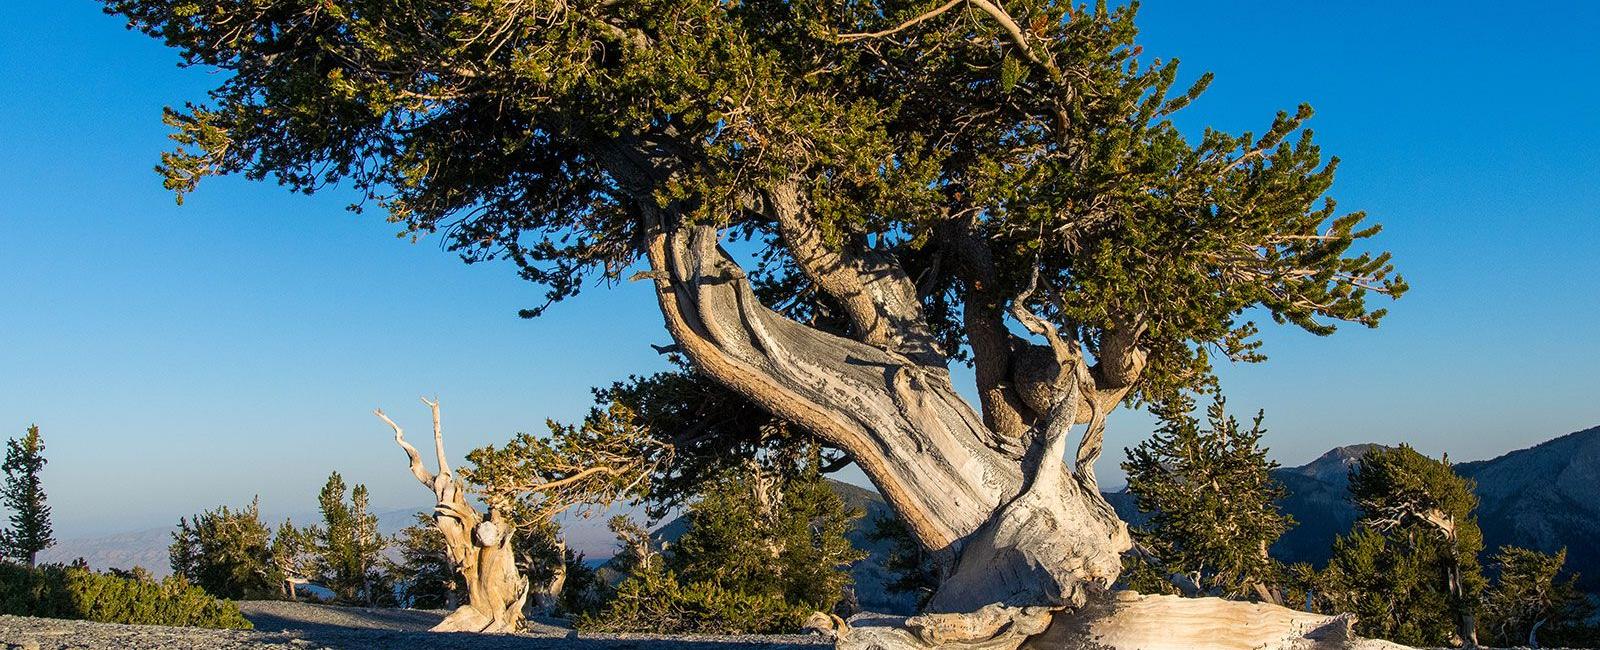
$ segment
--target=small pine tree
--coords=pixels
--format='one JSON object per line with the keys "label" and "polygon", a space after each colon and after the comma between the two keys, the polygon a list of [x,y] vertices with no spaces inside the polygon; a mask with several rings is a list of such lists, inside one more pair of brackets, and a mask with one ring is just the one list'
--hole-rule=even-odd
{"label": "small pine tree", "polygon": [[564,555],[565,571],[566,578],[559,597],[558,613],[571,617],[593,613],[601,607],[608,587],[598,570],[588,564],[583,554],[567,549]]}
{"label": "small pine tree", "polygon": [[0,490],[0,498],[12,512],[10,517],[11,527],[0,535],[0,551],[5,557],[23,562],[31,567],[36,565],[37,553],[55,544],[50,518],[51,513],[42,484],[40,473],[47,461],[43,455],[45,447],[37,425],[29,426],[24,437],[9,439],[4,464],[0,467],[6,475],[5,485]]}
{"label": "small pine tree", "polygon": [[1456,475],[1447,460],[1433,460],[1402,444],[1395,448],[1375,448],[1364,455],[1350,471],[1350,493],[1361,513],[1351,535],[1336,541],[1328,568],[1318,577],[1313,591],[1318,592],[1326,610],[1355,612],[1358,633],[1410,645],[1476,644],[1476,610],[1485,584],[1477,557],[1484,544],[1473,513],[1477,505],[1472,482]]}
{"label": "small pine tree", "polygon": [[[1587,599],[1576,587],[1577,576],[1573,575],[1562,581],[1556,580],[1566,560],[1566,550],[1562,549],[1553,555],[1513,546],[1502,546],[1492,560],[1492,566],[1499,570],[1496,582],[1484,593],[1481,629],[1492,644],[1503,646],[1526,645],[1539,648],[1541,639],[1556,645],[1572,645],[1585,633],[1593,634],[1596,630],[1584,628],[1584,622],[1594,613]],[[1589,636],[1591,641],[1600,640],[1600,635]]]}
{"label": "small pine tree", "polygon": [[703,484],[685,517],[689,527],[677,541],[659,553],[651,537],[639,526],[620,516],[610,522],[623,547],[615,565],[625,576],[602,609],[578,617],[579,628],[600,631],[753,633],[795,631],[809,612],[831,611],[841,602],[852,580],[847,567],[865,555],[852,547],[844,535],[862,512],[847,505],[822,476],[815,448],[792,464],[790,459],[775,463],[784,470],[776,471],[751,463],[739,471],[725,471]]}
{"label": "small pine tree", "polygon": [[847,567],[865,555],[852,547],[845,534],[862,513],[848,506],[828,485],[812,460],[800,465],[791,477],[773,476],[753,466],[750,472],[728,473],[709,483],[688,511],[689,528],[668,553],[667,566],[685,580],[713,582],[736,591],[776,597],[820,611],[831,611],[841,600],[852,581]]}
{"label": "small pine tree", "polygon": [[1167,574],[1183,574],[1199,592],[1215,596],[1278,601],[1284,568],[1268,554],[1268,549],[1294,522],[1275,505],[1287,492],[1270,474],[1278,466],[1259,443],[1265,433],[1261,412],[1247,430],[1225,412],[1225,400],[1219,397],[1207,409],[1208,430],[1191,415],[1195,402],[1181,395],[1152,409],[1162,423],[1152,438],[1127,451],[1127,461],[1122,464],[1140,509],[1154,514],[1145,528],[1133,530],[1136,540],[1162,564],[1158,572],[1131,555],[1128,580],[1136,590],[1175,593]]}
{"label": "small pine tree", "polygon": [[182,518],[168,550],[174,574],[181,575],[214,596],[232,599],[274,597],[282,592],[283,574],[273,559],[271,530],[260,520],[258,498],[245,509],[232,510],[226,506],[196,515],[192,519]]}
{"label": "small pine tree", "polygon": [[1404,540],[1387,536],[1369,528],[1357,526],[1350,535],[1336,538],[1328,565],[1315,577],[1311,591],[1320,611],[1331,613],[1351,613],[1357,618],[1356,630],[1363,636],[1385,639],[1406,645],[1421,646],[1443,646],[1454,631],[1449,599],[1440,585],[1440,567],[1432,546],[1417,549]]}
{"label": "small pine tree", "polygon": [[444,537],[427,514],[417,513],[417,523],[400,531],[395,540],[401,560],[393,565],[391,581],[397,586],[399,604],[405,607],[421,609],[454,609],[465,590],[464,581],[456,571],[449,557]]}
{"label": "small pine tree", "polygon": [[279,527],[273,537],[271,549],[271,557],[276,570],[283,580],[281,593],[283,597],[292,600],[297,599],[297,586],[311,581],[317,572],[317,558],[315,544],[311,530],[298,528],[287,518]]}
{"label": "small pine tree", "polygon": [[319,495],[319,504],[324,520],[322,526],[315,526],[308,530],[314,546],[316,582],[334,592],[336,601],[371,606],[392,604],[394,597],[382,551],[387,547],[387,540],[377,531],[377,517],[369,513],[367,488],[359,484],[347,492],[345,483],[337,472],[333,472]]}

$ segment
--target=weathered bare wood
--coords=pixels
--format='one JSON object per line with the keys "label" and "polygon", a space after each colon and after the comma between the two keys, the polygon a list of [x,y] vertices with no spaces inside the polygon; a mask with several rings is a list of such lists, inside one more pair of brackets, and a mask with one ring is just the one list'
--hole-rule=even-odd
{"label": "weathered bare wood", "polygon": [[[1086,492],[1071,478],[1057,472],[1038,482],[1033,496],[1021,501],[1024,465],[991,445],[992,433],[954,389],[944,367],[928,367],[898,353],[807,328],[784,318],[759,304],[741,270],[718,245],[717,231],[707,226],[677,226],[659,214],[648,245],[661,307],[671,333],[699,369],[772,412],[807,428],[850,454],[905,520],[920,541],[954,570],[933,605],[943,611],[969,611],[985,604],[1060,605],[1078,600],[1085,585],[1107,585],[1119,573],[1119,553],[1131,544],[1125,528],[1097,492]],[[1031,466],[1062,465],[1061,458],[1036,449]]]}
{"label": "weathered bare wood", "polygon": [[1396,644],[1356,637],[1351,629],[1354,619],[1349,616],[1312,614],[1269,604],[1164,595],[1144,595],[1133,592],[1118,592],[1098,597],[1079,610],[1057,615],[1049,630],[1022,647],[1031,650],[1091,648],[1162,650],[1172,649],[1217,650],[1380,650],[1405,648]]}
{"label": "weathered bare wood", "polygon": [[972,613],[912,617],[903,621],[876,621],[836,628],[837,646],[845,650],[924,650],[934,648],[959,648],[1047,650],[1403,650],[1404,646],[1356,637],[1350,628],[1355,621],[1347,615],[1330,616],[1300,612],[1277,605],[1127,592],[1099,592],[1076,609],[986,607]]}
{"label": "weathered bare wood", "polygon": [[405,440],[403,429],[380,409],[373,413],[393,429],[397,444],[406,452],[412,474],[435,494],[434,525],[443,537],[450,562],[467,584],[467,600],[432,629],[436,631],[458,631],[508,633],[520,630],[524,620],[523,606],[529,594],[528,580],[518,571],[513,551],[514,532],[493,507],[485,518],[467,502],[465,486],[450,471],[444,449],[438,402],[422,399],[432,410],[438,471],[436,475],[424,466],[418,451]]}

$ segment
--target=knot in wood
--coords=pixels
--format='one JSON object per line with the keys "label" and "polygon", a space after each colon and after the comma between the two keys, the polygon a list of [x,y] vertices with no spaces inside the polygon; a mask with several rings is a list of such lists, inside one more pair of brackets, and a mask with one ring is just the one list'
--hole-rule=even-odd
{"label": "knot in wood", "polygon": [[498,545],[501,539],[501,533],[496,524],[490,521],[484,521],[477,525],[474,530],[474,535],[475,541],[479,546],[490,547]]}

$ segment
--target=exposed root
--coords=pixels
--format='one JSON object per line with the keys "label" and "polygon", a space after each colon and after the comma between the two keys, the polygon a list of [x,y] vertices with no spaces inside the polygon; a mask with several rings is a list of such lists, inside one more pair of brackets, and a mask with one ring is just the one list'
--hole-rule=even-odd
{"label": "exposed root", "polygon": [[961,648],[977,650],[1011,650],[1019,647],[1030,637],[1044,632],[1052,622],[1052,609],[1041,607],[1004,607],[996,604],[984,607],[975,612],[962,614],[928,614],[902,619],[879,619],[860,626],[846,626],[838,633],[836,646],[842,650],[902,650],[936,648]]}
{"label": "exposed root", "polygon": [[1317,615],[1268,604],[1122,592],[1098,592],[1073,611],[991,605],[969,614],[937,614],[914,617],[897,622],[890,618],[846,627],[838,635],[838,647],[847,650],[921,650],[931,648],[990,650],[1294,650],[1404,650],[1404,646],[1356,637],[1351,630],[1354,620],[1350,615]]}

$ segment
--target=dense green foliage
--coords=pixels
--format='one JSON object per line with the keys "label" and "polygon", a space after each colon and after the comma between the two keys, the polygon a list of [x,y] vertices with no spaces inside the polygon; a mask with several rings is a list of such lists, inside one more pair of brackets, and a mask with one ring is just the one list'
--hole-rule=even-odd
{"label": "dense green foliage", "polygon": [[83,567],[52,565],[36,568],[0,563],[0,613],[24,616],[79,619],[108,623],[247,629],[253,628],[231,601],[217,599],[177,576],[160,581],[95,573]]}
{"label": "dense green foliage", "polygon": [[54,544],[50,514],[40,474],[47,461],[43,456],[44,444],[37,425],[29,426],[23,438],[8,439],[5,459],[0,468],[5,473],[5,483],[0,488],[0,500],[11,512],[9,529],[0,530],[0,555],[23,562],[30,566],[35,565],[37,553]]}
{"label": "dense green foliage", "polygon": [[1585,596],[1574,587],[1578,576],[1569,576],[1564,580],[1557,580],[1567,555],[1565,548],[1553,555],[1505,545],[1492,557],[1491,566],[1497,573],[1495,583],[1484,593],[1480,629],[1484,643],[1495,646],[1600,647],[1600,626],[1584,625],[1594,611]]}
{"label": "dense green foliage", "polygon": [[1225,412],[1225,401],[1219,396],[1206,411],[1209,428],[1203,429],[1191,414],[1195,403],[1183,395],[1153,408],[1161,423],[1153,437],[1128,450],[1123,468],[1140,509],[1154,514],[1144,527],[1133,531],[1137,542],[1160,562],[1160,569],[1131,555],[1124,578],[1133,588],[1146,593],[1179,593],[1168,577],[1172,573],[1184,574],[1201,593],[1229,598],[1277,599],[1273,591],[1281,581],[1283,568],[1269,556],[1268,549],[1294,522],[1275,505],[1287,492],[1270,474],[1278,465],[1267,458],[1267,450],[1261,446],[1263,416],[1259,413],[1248,430]]}
{"label": "dense green foliage", "polygon": [[773,476],[758,470],[723,476],[704,486],[701,496],[688,508],[688,529],[667,554],[667,567],[689,582],[709,582],[739,592],[771,596],[816,611],[832,611],[851,581],[847,566],[865,555],[853,548],[844,535],[862,512],[849,508],[821,475],[814,461],[798,463],[791,476]]}
{"label": "dense green foliage", "polygon": [[180,520],[179,528],[172,533],[173,541],[168,550],[173,574],[183,576],[193,584],[220,598],[237,599],[277,598],[284,595],[284,575],[274,559],[272,533],[259,517],[259,500],[253,500],[247,508],[234,511],[225,506]]}
{"label": "dense green foliage", "polygon": [[319,494],[319,506],[324,520],[321,524],[309,527],[304,533],[309,543],[312,558],[311,581],[333,591],[338,602],[371,606],[393,604],[394,592],[382,553],[388,542],[377,530],[377,517],[369,513],[367,488],[359,484],[348,490],[339,472],[333,472]]}
{"label": "dense green foliage", "polygon": [[663,553],[658,553],[647,532],[625,520],[613,520],[612,526],[623,546],[614,566],[626,576],[597,610],[578,617],[583,629],[620,631],[751,633],[796,631],[809,613],[834,610],[851,581],[847,566],[865,555],[854,549],[843,535],[862,513],[848,508],[817,470],[815,453],[793,465],[787,475],[772,475],[751,464],[742,472],[729,472],[704,484],[685,516],[687,530]]}
{"label": "dense green foliage", "polygon": [[1381,638],[1408,645],[1444,646],[1454,632],[1453,614],[1443,582],[1436,545],[1415,546],[1360,526],[1349,535],[1336,539],[1328,566],[1315,578],[1315,591],[1321,611],[1353,613],[1357,618],[1356,630],[1363,636]]}
{"label": "dense green foliage", "polygon": [[1328,567],[1314,577],[1302,571],[1322,611],[1355,613],[1358,633],[1410,645],[1445,645],[1457,637],[1460,628],[1472,629],[1472,620],[1485,584],[1477,558],[1484,544],[1473,512],[1477,505],[1471,482],[1456,475],[1446,460],[1433,460],[1402,444],[1395,448],[1375,448],[1366,453],[1350,471],[1350,492],[1360,511],[1354,532],[1336,541]]}
{"label": "dense green foliage", "polygon": [[624,632],[746,634],[793,632],[798,630],[812,610],[803,605],[786,601],[782,597],[763,592],[751,593],[723,586],[713,581],[684,582],[673,572],[664,568],[659,557],[638,567],[616,587],[603,608],[597,612],[580,614],[574,621],[580,630],[602,632]]}
{"label": "dense green foliage", "polygon": [[1335,169],[1304,129],[1310,108],[1280,113],[1260,133],[1183,135],[1170,119],[1202,93],[1211,76],[1179,87],[1176,61],[1142,59],[1132,7],[1077,7],[1054,0],[1004,2],[1004,21],[964,3],[887,35],[865,36],[935,8],[930,0],[665,0],[547,3],[470,0],[103,0],[107,9],[181,52],[184,64],[223,71],[207,99],[166,112],[180,147],[161,159],[167,186],[182,194],[208,175],[239,174],[310,193],[339,182],[414,237],[443,230],[448,246],[468,260],[509,259],[554,302],[575,295],[591,277],[615,280],[642,255],[645,211],[664,210],[671,223],[711,223],[769,246],[753,276],[768,303],[818,329],[845,331],[837,309],[795,266],[791,242],[771,219],[772,195],[797,196],[805,229],[833,248],[875,257],[918,281],[928,327],[946,358],[963,358],[979,320],[999,319],[1037,267],[1044,315],[1093,353],[1114,342],[1133,342],[1149,356],[1137,394],[1159,394],[1211,382],[1209,349],[1235,359],[1260,360],[1254,325],[1240,316],[1252,306],[1320,335],[1342,320],[1375,326],[1384,311],[1367,307],[1368,293],[1399,295],[1405,288],[1384,254],[1354,253],[1352,244],[1377,232],[1359,212],[1341,215],[1325,196]]}

